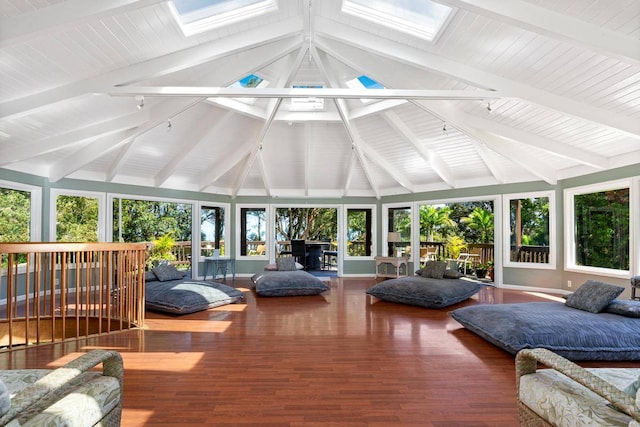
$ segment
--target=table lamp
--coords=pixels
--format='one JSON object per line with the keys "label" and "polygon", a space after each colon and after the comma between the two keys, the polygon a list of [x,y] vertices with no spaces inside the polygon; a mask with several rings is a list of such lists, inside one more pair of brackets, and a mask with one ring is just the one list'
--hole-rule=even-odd
{"label": "table lamp", "polygon": [[[392,251],[390,252],[395,252],[395,243],[401,242],[401,233],[397,232],[389,232],[387,241],[391,244]],[[395,256],[398,256],[397,252]],[[390,256],[392,256],[391,253]]]}

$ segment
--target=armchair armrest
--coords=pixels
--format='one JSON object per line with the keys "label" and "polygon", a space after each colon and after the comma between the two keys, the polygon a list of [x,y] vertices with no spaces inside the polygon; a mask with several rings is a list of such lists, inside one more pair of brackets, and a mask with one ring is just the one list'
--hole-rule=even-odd
{"label": "armchair armrest", "polygon": [[69,382],[98,365],[102,363],[103,367],[102,375],[109,376],[117,379],[122,390],[123,376],[123,362],[120,354],[116,351],[98,350],[93,350],[86,353],[58,368],[54,369],[49,373],[31,385],[18,392],[11,400],[11,405],[9,410],[0,420],[0,425],[3,425],[18,416],[25,411],[30,409],[40,401],[44,400],[49,395],[65,387]]}
{"label": "armchair armrest", "polygon": [[587,388],[600,396],[609,402],[615,408],[627,414],[636,420],[640,421],[640,412],[635,406],[635,399],[601,378],[593,374],[584,368],[546,349],[538,348],[521,350],[516,356],[516,381],[517,391],[520,387],[520,378],[524,375],[535,373],[537,368],[538,363],[542,364],[559,372]]}

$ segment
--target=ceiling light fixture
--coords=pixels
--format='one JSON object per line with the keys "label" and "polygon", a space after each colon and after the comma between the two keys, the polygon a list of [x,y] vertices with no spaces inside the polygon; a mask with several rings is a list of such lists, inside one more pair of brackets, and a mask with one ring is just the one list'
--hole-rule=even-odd
{"label": "ceiling light fixture", "polygon": [[171,119],[168,119],[167,122],[167,132],[170,132],[172,128],[172,124]]}
{"label": "ceiling light fixture", "polygon": [[443,125],[442,131],[444,135],[447,135],[447,129],[446,122],[444,122]]}
{"label": "ceiling light fixture", "polygon": [[486,108],[489,113],[493,112],[492,111],[491,104],[489,101],[487,104],[487,107]]}
{"label": "ceiling light fixture", "polygon": [[137,102],[137,107],[139,110],[143,108],[144,106],[144,96],[140,95],[137,95],[135,98]]}

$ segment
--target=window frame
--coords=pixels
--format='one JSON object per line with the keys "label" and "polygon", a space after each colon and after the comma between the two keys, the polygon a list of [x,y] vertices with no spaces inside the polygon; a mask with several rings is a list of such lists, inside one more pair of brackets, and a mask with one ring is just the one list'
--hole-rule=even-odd
{"label": "window frame", "polygon": [[202,208],[220,208],[224,209],[223,222],[224,228],[224,232],[222,235],[225,242],[225,253],[224,258],[230,258],[232,253],[230,246],[231,241],[230,234],[231,236],[230,225],[230,204],[225,203],[198,201],[195,205],[197,212],[194,216],[194,224],[192,232],[192,260],[193,258],[193,247],[198,248],[196,262],[204,262],[205,256],[202,255],[201,242],[201,212]]}
{"label": "window frame", "polygon": [[57,197],[61,195],[76,197],[96,198],[98,201],[98,242],[107,242],[107,218],[109,218],[109,212],[107,212],[107,194],[103,192],[99,192],[79,190],[71,190],[59,188],[55,188],[50,190],[49,230],[49,242],[57,242]]}
{"label": "window frame", "polygon": [[[557,238],[556,219],[557,215],[556,206],[556,192],[552,190],[542,191],[504,194],[502,197],[503,227],[503,243],[504,267],[551,270],[557,270]],[[510,239],[510,201],[520,199],[542,198],[543,197],[549,197],[549,263],[535,263],[512,261],[510,259],[510,248],[511,244]]]}
{"label": "window frame", "polygon": [[37,186],[2,180],[0,180],[0,187],[12,190],[30,192],[30,222],[29,227],[30,241],[35,242],[42,241],[42,188]]}
{"label": "window frame", "polygon": [[[268,261],[270,258],[273,251],[271,250],[273,237],[273,214],[269,204],[261,204],[236,204],[236,238],[235,256],[237,260],[257,260]],[[241,255],[241,249],[245,242],[241,240],[242,238],[242,209],[265,209],[265,255]]]}
{"label": "window frame", "polygon": [[[639,243],[638,235],[634,228],[639,226],[632,220],[640,215],[640,209],[638,205],[638,179],[626,178],[564,189],[564,256],[565,260],[564,265],[565,271],[620,278],[630,278],[632,274],[638,267],[637,255],[634,251],[634,247]],[[621,270],[608,268],[577,265],[575,253],[576,248],[575,235],[576,230],[574,196],[623,189],[629,188],[629,270]]]}
{"label": "window frame", "polygon": [[[346,261],[373,260],[377,253],[377,214],[376,205],[370,204],[357,205],[355,204],[349,204],[347,205],[343,205],[342,214],[343,221],[344,226],[339,230],[339,234],[343,237],[339,245],[339,256],[341,252],[343,255],[342,259]],[[353,256],[347,255],[347,248],[348,240],[347,236],[348,228],[348,210],[365,210],[370,208],[371,212],[371,231],[372,248],[370,256]],[[340,215],[337,220],[340,222]]]}
{"label": "window frame", "polygon": [[[388,240],[389,228],[389,209],[402,209],[409,208],[409,216],[411,223],[409,244],[413,249],[415,220],[414,215],[416,204],[415,202],[403,202],[401,203],[390,203],[382,205],[382,246],[380,250],[385,252],[381,252],[381,256],[388,257],[388,250],[389,244]],[[412,250],[410,261],[412,261],[414,255]],[[395,257],[395,254],[390,255]]]}

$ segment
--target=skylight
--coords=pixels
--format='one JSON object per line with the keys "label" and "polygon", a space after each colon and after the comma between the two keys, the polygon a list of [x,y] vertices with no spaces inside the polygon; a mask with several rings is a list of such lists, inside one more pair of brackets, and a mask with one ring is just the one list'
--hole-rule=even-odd
{"label": "skylight", "polygon": [[[362,75],[358,77],[353,79],[346,82],[347,86],[352,89],[385,89],[385,87],[376,81],[365,75]],[[360,99],[364,104],[369,103],[375,101],[372,99]]]}
{"label": "skylight", "polygon": [[[290,102],[289,111],[318,111],[324,109],[324,98],[291,98]],[[323,85],[303,84],[293,85],[293,88],[323,88]]]}
{"label": "skylight", "polygon": [[453,8],[428,0],[343,0],[342,11],[377,23],[415,35],[430,41],[435,41],[444,25],[452,14]]}
{"label": "skylight", "polygon": [[[269,82],[261,77],[257,75],[253,74],[249,74],[243,78],[233,83],[228,87],[235,88],[262,88],[268,86]],[[247,104],[252,104],[256,102],[256,98],[232,98],[238,101]]]}
{"label": "skylight", "polygon": [[184,34],[188,36],[253,17],[270,11],[277,10],[276,0],[174,0],[169,2],[169,6],[181,28]]}

